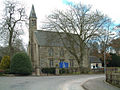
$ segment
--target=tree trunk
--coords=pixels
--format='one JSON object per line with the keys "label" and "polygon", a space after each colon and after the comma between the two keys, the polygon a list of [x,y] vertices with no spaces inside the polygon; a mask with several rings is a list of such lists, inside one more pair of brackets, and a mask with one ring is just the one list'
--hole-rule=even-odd
{"label": "tree trunk", "polygon": [[13,29],[10,33],[9,42],[9,54],[10,58],[11,58],[13,54],[12,47],[12,41],[13,31],[12,33]]}
{"label": "tree trunk", "polygon": [[85,48],[83,44],[81,42],[80,49],[80,54],[79,59],[80,57],[80,61],[79,68],[81,69],[79,69],[82,74],[83,70],[83,62],[84,58],[83,60],[84,50]]}

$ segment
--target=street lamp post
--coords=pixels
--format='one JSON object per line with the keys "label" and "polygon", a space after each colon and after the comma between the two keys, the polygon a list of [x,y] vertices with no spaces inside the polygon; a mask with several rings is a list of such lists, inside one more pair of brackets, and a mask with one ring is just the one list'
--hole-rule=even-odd
{"label": "street lamp post", "polygon": [[[106,76],[106,44],[107,44],[107,40],[109,35],[107,37],[107,31],[105,30],[105,36],[104,36],[104,74],[105,74],[105,76]],[[106,78],[106,77],[105,78]]]}
{"label": "street lamp post", "polygon": [[106,46],[104,42],[104,72],[106,76]]}

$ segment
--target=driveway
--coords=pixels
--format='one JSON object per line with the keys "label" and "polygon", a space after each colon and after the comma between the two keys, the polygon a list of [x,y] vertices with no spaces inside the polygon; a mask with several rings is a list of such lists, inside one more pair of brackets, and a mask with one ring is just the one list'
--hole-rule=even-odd
{"label": "driveway", "polygon": [[0,90],[85,90],[79,85],[81,85],[86,81],[89,79],[93,79],[97,78],[104,77],[104,75],[73,75],[69,76],[48,76],[32,77],[0,77]]}

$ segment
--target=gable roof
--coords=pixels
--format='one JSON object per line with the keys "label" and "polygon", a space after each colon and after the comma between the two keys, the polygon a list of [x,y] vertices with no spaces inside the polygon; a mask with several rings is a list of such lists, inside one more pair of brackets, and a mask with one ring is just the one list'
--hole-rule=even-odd
{"label": "gable roof", "polygon": [[[80,44],[78,36],[75,34],[70,33],[69,36],[65,36],[67,35],[63,32],[60,32],[58,35],[58,32],[52,31],[38,30],[36,30],[34,31],[35,37],[39,46],[49,46],[60,47],[64,47],[64,45],[65,44],[67,47],[71,47],[74,48],[72,47],[79,48],[79,44]],[[87,49],[87,45],[85,48]],[[72,41],[74,40],[77,42]],[[64,43],[63,45],[63,40],[64,42]]]}
{"label": "gable roof", "polygon": [[55,32],[50,31],[36,30],[34,33],[37,41],[38,43],[38,45],[43,46],[59,46],[63,47],[64,46],[62,42],[59,37],[59,35]]}
{"label": "gable roof", "polygon": [[91,63],[101,63],[100,59],[95,56],[89,56],[90,62]]}

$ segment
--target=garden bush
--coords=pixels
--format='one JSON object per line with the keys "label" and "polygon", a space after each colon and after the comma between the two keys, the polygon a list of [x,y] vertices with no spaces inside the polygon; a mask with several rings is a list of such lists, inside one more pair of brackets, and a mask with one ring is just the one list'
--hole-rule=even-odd
{"label": "garden bush", "polygon": [[19,53],[15,54],[12,58],[10,68],[11,73],[21,75],[28,75],[32,74],[32,65],[28,55],[25,53]]}
{"label": "garden bush", "polygon": [[84,67],[80,69],[80,73],[85,74],[87,74],[91,71],[89,70],[91,69],[87,68]]}
{"label": "garden bush", "polygon": [[0,75],[1,77],[4,73],[4,70],[1,70],[0,68]]}
{"label": "garden bush", "polygon": [[59,71],[60,74],[65,74],[66,72],[67,71],[63,68],[62,67]]}
{"label": "garden bush", "polygon": [[11,74],[10,69],[6,69],[5,71],[4,69],[4,74]]}
{"label": "garden bush", "polygon": [[59,73],[62,74],[69,74],[69,69],[65,68],[60,68]]}
{"label": "garden bush", "polygon": [[0,58],[0,62],[1,64],[2,57],[1,55]]}
{"label": "garden bush", "polygon": [[42,72],[48,74],[55,74],[55,72],[56,68],[42,68]]}
{"label": "garden bush", "polygon": [[8,56],[4,56],[1,61],[0,66],[1,69],[5,70],[10,68],[10,57]]}

